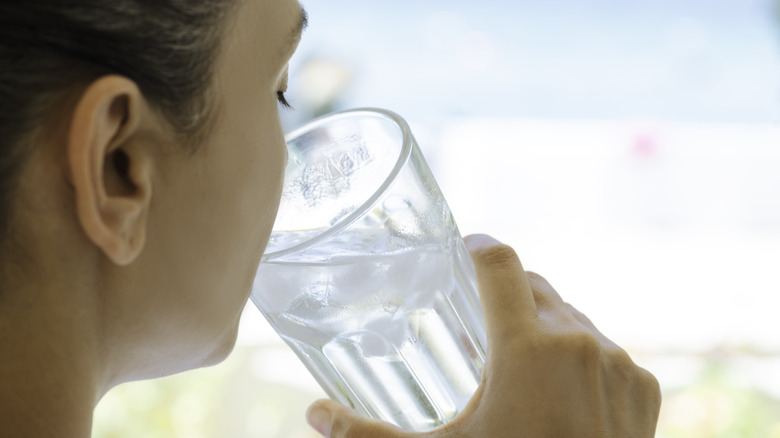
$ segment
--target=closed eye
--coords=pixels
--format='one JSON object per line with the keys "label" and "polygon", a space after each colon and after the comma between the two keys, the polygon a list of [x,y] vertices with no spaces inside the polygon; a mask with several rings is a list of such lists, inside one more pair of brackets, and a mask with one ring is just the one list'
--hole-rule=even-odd
{"label": "closed eye", "polygon": [[289,103],[286,98],[283,91],[279,90],[281,91],[277,91],[277,99],[280,105],[285,108],[290,109],[295,109]]}

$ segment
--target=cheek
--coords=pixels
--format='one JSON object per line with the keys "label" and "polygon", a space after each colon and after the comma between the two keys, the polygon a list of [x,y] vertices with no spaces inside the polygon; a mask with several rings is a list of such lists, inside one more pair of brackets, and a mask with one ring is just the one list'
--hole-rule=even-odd
{"label": "cheek", "polygon": [[203,156],[197,158],[200,165],[183,179],[187,182],[173,199],[183,204],[176,218],[181,221],[172,232],[177,234],[184,247],[177,253],[186,259],[189,272],[201,293],[240,297],[251,285],[252,278],[270,234],[278,207],[284,172],[285,149],[280,125],[270,117],[254,117],[266,123],[253,123],[240,115],[231,114],[226,119],[233,121],[212,144],[207,145]]}
{"label": "cheek", "polygon": [[245,161],[245,169],[246,181],[241,182],[242,200],[241,215],[244,229],[248,230],[252,237],[244,242],[251,246],[250,250],[257,255],[258,260],[264,249],[271,232],[278,208],[282,189],[286,159],[286,148],[279,128],[277,133],[271,138],[263,139],[263,144],[254,146],[251,154],[252,158]]}
{"label": "cheek", "polygon": [[260,253],[264,249],[271,232],[272,227],[277,213],[280,201],[284,175],[285,161],[285,154],[276,152],[278,153],[269,154],[268,159],[257,170],[258,173],[255,184],[257,184],[255,192],[249,202],[255,201],[253,207],[249,209],[254,210],[253,216],[255,220],[254,225],[261,246]]}

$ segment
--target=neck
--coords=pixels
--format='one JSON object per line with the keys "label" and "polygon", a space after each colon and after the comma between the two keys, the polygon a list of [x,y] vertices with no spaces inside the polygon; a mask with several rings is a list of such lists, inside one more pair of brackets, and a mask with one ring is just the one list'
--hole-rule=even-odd
{"label": "neck", "polygon": [[91,435],[92,412],[102,392],[94,320],[90,320],[89,306],[79,306],[76,291],[62,289],[49,293],[43,288],[32,290],[4,290],[0,296],[0,420],[4,436],[33,437],[41,436],[64,437],[87,437]]}

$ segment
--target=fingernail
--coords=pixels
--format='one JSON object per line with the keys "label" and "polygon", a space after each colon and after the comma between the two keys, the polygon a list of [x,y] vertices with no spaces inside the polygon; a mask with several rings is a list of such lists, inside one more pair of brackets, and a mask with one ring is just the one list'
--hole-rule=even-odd
{"label": "fingernail", "polygon": [[497,245],[502,244],[497,240],[489,235],[479,234],[470,235],[465,238],[464,241],[467,247],[471,251],[486,248]]}
{"label": "fingernail", "polygon": [[307,421],[312,427],[325,437],[329,437],[331,426],[331,413],[325,408],[318,406],[312,406],[307,413]]}

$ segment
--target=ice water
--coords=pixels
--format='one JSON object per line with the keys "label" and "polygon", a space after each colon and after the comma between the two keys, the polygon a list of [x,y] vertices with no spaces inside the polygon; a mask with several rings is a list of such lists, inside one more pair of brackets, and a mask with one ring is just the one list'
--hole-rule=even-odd
{"label": "ice water", "polygon": [[[479,384],[484,358],[485,335],[483,317],[477,296],[472,263],[461,239],[412,246],[404,245],[372,244],[372,231],[353,230],[319,244],[316,251],[263,262],[259,268],[252,299],[281,336],[296,353],[330,397],[370,417],[387,421],[407,430],[424,431],[446,423],[464,407]],[[275,235],[274,239],[305,240],[306,235]],[[372,248],[397,248],[377,255]]]}

